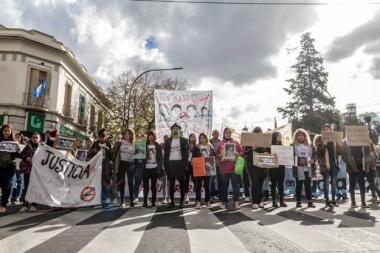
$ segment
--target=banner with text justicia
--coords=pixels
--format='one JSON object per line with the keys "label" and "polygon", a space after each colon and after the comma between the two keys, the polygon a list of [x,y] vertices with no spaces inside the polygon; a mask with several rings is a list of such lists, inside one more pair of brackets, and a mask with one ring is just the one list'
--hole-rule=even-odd
{"label": "banner with text justicia", "polygon": [[102,153],[100,152],[88,162],[83,162],[74,158],[71,154],[67,152],[63,153],[47,146],[42,146],[37,149],[32,161],[33,165],[30,177],[30,181],[26,196],[26,200],[30,202],[57,207],[79,207],[93,205],[99,205],[101,202],[101,185],[102,159]]}
{"label": "banner with text justicia", "polygon": [[155,118],[156,130],[158,141],[162,141],[164,135],[171,135],[170,127],[175,123],[181,126],[181,132],[182,136],[188,138],[189,134],[194,133],[197,138],[200,133],[204,132],[210,137],[212,129],[212,91],[185,91],[163,90],[155,90]]}

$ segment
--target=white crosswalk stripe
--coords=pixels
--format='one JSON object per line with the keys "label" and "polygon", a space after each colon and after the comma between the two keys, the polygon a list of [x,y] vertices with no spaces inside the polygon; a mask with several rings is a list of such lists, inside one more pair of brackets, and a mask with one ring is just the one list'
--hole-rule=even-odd
{"label": "white crosswalk stripe", "polygon": [[45,209],[34,213],[12,213],[0,216],[0,253],[33,252],[169,252],[245,252],[380,252],[380,226],[377,222],[380,218],[380,211],[376,204],[371,205],[372,209],[350,209],[348,202],[330,211],[323,210],[323,203],[317,203],[317,208],[307,208],[295,209],[292,201],[287,208],[251,210],[251,204],[243,204],[240,211],[229,210],[225,211],[219,209],[219,204],[214,204],[212,209],[202,207],[199,211],[190,204],[183,209],[167,209],[164,205],[157,208],[112,209],[107,211],[99,209],[89,209],[52,213]]}

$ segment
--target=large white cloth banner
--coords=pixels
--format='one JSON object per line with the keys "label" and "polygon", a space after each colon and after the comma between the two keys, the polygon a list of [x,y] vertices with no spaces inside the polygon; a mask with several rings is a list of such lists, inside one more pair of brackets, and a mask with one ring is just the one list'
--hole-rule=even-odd
{"label": "large white cloth banner", "polygon": [[205,132],[210,138],[212,127],[212,91],[185,91],[163,90],[155,90],[155,121],[157,137],[158,141],[163,141],[164,135],[171,135],[170,127],[175,123],[181,126],[181,130],[182,136],[188,138],[189,134],[194,133],[197,138],[200,133]]}
{"label": "large white cloth banner", "polygon": [[57,207],[80,207],[92,205],[99,205],[101,202],[101,189],[102,153],[100,152],[88,162],[83,162],[76,159],[68,152],[64,154],[59,151],[47,146],[41,146],[36,151],[33,157],[33,164],[30,177],[30,181],[26,196],[26,201]]}

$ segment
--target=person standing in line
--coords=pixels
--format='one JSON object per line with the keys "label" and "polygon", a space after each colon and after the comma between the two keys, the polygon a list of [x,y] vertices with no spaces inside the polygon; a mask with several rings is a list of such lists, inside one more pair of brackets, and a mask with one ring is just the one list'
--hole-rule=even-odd
{"label": "person standing in line", "polygon": [[184,198],[186,189],[186,172],[188,163],[189,149],[188,139],[179,136],[181,128],[177,123],[171,125],[172,137],[168,138],[165,143],[164,154],[164,165],[167,172],[169,182],[169,186],[170,198],[171,202],[167,206],[172,209],[175,205],[174,201],[175,181],[177,177],[180,185],[180,208],[184,208]]}
{"label": "person standing in line", "polygon": [[[279,167],[269,169],[269,174],[271,185],[271,190],[272,200],[273,202],[272,207],[277,208],[279,207],[277,202],[276,199],[277,196],[276,191],[277,193],[276,188],[278,188],[278,194],[280,202],[280,207],[287,207],[287,206],[284,202],[284,189],[285,169],[285,165],[279,165]],[[272,135],[272,145],[283,145],[282,142],[282,137],[280,132],[274,132]]]}
{"label": "person standing in line", "polygon": [[367,165],[368,169],[367,176],[367,180],[369,184],[369,189],[370,187],[372,198],[368,201],[375,203],[377,200],[377,194],[380,198],[380,190],[376,183],[378,174],[376,167],[377,160],[378,162],[379,160],[379,155],[377,146],[373,145],[372,140],[370,140],[371,144],[370,145],[370,153],[367,160]]}
{"label": "person standing in line", "polygon": [[196,137],[194,133],[190,134],[188,139],[189,143],[189,159],[187,168],[186,179],[186,184],[185,199],[185,203],[188,204],[189,200],[189,189],[190,177],[193,182],[193,191],[195,191],[196,187],[196,181],[194,180],[193,171],[193,167],[191,162],[193,151],[197,144],[196,143]]}
{"label": "person standing in line", "polygon": [[[220,164],[220,159],[217,157],[215,157],[216,169],[216,176],[211,176],[211,181],[210,185],[211,191],[211,199],[219,198],[217,199],[220,200],[221,200],[221,184],[219,168]],[[216,129],[214,129],[212,133],[212,139],[211,137],[210,142],[213,146],[215,151],[220,142],[219,135],[220,135],[218,130]]]}
{"label": "person standing in line", "polygon": [[20,172],[23,173],[24,177],[24,187],[22,195],[22,199],[24,199],[23,203],[23,207],[21,208],[19,212],[24,212],[28,211],[31,212],[35,212],[37,207],[37,203],[31,203],[31,205],[30,209],[28,208],[29,204],[27,200],[25,198],[27,190],[29,185],[30,179],[30,175],[32,168],[32,159],[34,155],[35,152],[39,146],[39,145],[41,138],[39,133],[35,132],[31,134],[31,138],[29,142],[21,152],[19,157],[23,160],[20,164]]}
{"label": "person standing in line", "polygon": [[[0,151],[0,185],[2,194],[1,195],[1,200],[0,213],[5,213],[10,193],[10,189],[11,185],[10,182],[14,175],[15,171],[15,158],[19,157],[19,146],[16,152],[12,152]],[[9,124],[4,124],[0,130],[0,142],[8,141],[15,142],[14,136],[13,127]]]}
{"label": "person standing in line", "polygon": [[314,162],[312,158],[313,154],[310,137],[306,130],[300,128],[295,131],[293,137],[292,144],[294,149],[294,153],[296,158],[296,166],[293,167],[293,175],[296,179],[296,208],[302,208],[301,200],[302,192],[302,188],[304,185],[308,203],[308,207],[313,208],[316,206],[312,203],[311,184],[312,171],[311,166]]}
{"label": "person standing in line", "polygon": [[[254,146],[246,147],[245,148],[246,164],[251,183],[251,189],[252,207],[253,209],[264,208],[264,205],[261,203],[263,199],[263,186],[266,175],[266,168],[261,168],[253,164],[253,152],[260,153],[269,153],[269,149],[262,147],[260,147],[255,144]],[[261,127],[256,127],[253,129],[253,133],[262,133]]]}
{"label": "person standing in line", "polygon": [[[231,181],[233,192],[234,210],[240,210],[239,197],[239,189],[238,182],[240,175],[236,175],[234,172],[235,163],[237,156],[244,156],[244,151],[241,146],[238,142],[232,139],[232,129],[227,127],[223,130],[223,139],[218,145],[216,151],[216,157],[221,158],[220,169],[220,173],[222,197],[222,202],[220,206],[221,209],[226,209],[228,206],[228,189],[230,181]],[[225,144],[235,144],[236,150],[232,159],[225,160],[223,156],[223,150]]]}
{"label": "person standing in line", "polygon": [[122,135],[122,139],[116,142],[113,148],[113,152],[115,155],[114,165],[115,164],[114,170],[117,175],[117,179],[115,183],[119,185],[120,197],[120,208],[125,208],[125,188],[126,184],[125,177],[127,175],[129,194],[130,204],[130,208],[134,208],[133,196],[134,192],[133,189],[135,163],[134,158],[135,154],[135,150],[133,142],[134,142],[134,131],[130,129],[126,129]]}
{"label": "person standing in line", "polygon": [[370,146],[348,146],[346,138],[342,142],[341,156],[346,164],[346,169],[349,176],[349,190],[351,198],[351,207],[357,207],[355,199],[355,191],[356,181],[359,185],[361,201],[361,208],[368,208],[365,199],[365,177],[367,166],[367,158],[370,154]]}
{"label": "person standing in line", "polygon": [[[196,209],[200,209],[201,207],[201,195],[202,185],[204,185],[205,197],[205,201],[207,205],[208,208],[211,208],[210,195],[210,176],[200,176],[195,178],[196,192]],[[214,148],[209,142],[206,134],[202,132],[199,136],[199,144],[195,146],[193,150],[192,157],[206,157],[215,156],[215,152]]]}
{"label": "person standing in line", "polygon": [[101,186],[102,184],[101,195],[102,208],[106,209],[110,208],[111,201],[110,196],[110,190],[112,174],[111,170],[111,166],[112,166],[111,162],[114,157],[111,144],[107,139],[107,132],[104,128],[98,131],[98,139],[93,144],[90,151],[88,153],[88,158],[90,159],[95,156],[98,152],[102,152],[103,156],[102,169]]}
{"label": "person standing in line", "polygon": [[[10,195],[10,200],[11,204],[15,204],[17,202],[23,202],[22,198],[23,182],[23,174],[20,172],[19,167],[20,159],[16,159],[16,171],[14,176],[11,190]],[[24,145],[24,137],[21,133],[17,133],[16,135],[15,133],[15,141],[19,143],[20,145]]]}
{"label": "person standing in line", "polygon": [[[167,177],[167,171],[163,164],[163,174],[161,178],[162,182],[163,199],[161,203],[164,204],[170,203],[169,202],[169,192],[168,185],[169,183]],[[164,157],[164,152],[165,142],[168,139],[168,135],[164,135],[163,139],[164,141],[163,143],[161,143],[162,156]]]}
{"label": "person standing in line", "polygon": [[157,183],[157,178],[158,174],[162,172],[162,153],[161,146],[156,141],[156,134],[152,130],[148,132],[146,150],[146,154],[147,154],[144,165],[143,178],[144,195],[143,202],[143,207],[147,207],[148,205],[149,181],[151,181],[152,201],[152,207],[156,207]]}

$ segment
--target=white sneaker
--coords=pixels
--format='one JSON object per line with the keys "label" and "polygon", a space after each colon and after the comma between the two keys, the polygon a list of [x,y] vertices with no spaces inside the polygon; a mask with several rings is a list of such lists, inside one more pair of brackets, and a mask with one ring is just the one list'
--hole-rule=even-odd
{"label": "white sneaker", "polygon": [[263,206],[260,202],[260,204],[258,204],[259,209],[260,208],[264,208],[264,204]]}
{"label": "white sneaker", "polygon": [[201,208],[201,204],[200,201],[197,201],[196,206],[196,207],[194,208],[199,209]]}
{"label": "white sneaker", "polygon": [[252,208],[254,209],[258,209],[259,208],[258,204],[252,204]]}
{"label": "white sneaker", "polygon": [[134,198],[133,203],[136,204],[138,203],[138,198]]}
{"label": "white sneaker", "polygon": [[245,197],[245,203],[249,203],[250,201],[250,197]]}
{"label": "white sneaker", "polygon": [[28,211],[28,207],[27,206],[23,206],[19,211],[21,213]]}
{"label": "white sneaker", "polygon": [[38,209],[34,206],[31,206],[29,210],[29,212],[34,212]]}
{"label": "white sneaker", "polygon": [[4,207],[0,207],[0,213],[5,213],[6,212],[6,208]]}

